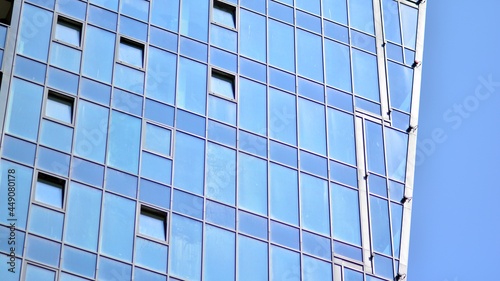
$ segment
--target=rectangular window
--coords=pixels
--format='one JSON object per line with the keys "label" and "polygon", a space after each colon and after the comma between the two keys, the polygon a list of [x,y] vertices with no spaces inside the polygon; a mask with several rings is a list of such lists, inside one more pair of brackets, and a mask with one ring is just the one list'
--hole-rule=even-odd
{"label": "rectangular window", "polygon": [[51,91],[48,92],[45,110],[45,115],[60,121],[71,124],[73,120],[73,115],[74,99]]}
{"label": "rectangular window", "polygon": [[142,205],[139,221],[139,233],[162,241],[167,241],[167,217],[166,213],[143,206]]}
{"label": "rectangular window", "polygon": [[59,16],[57,20],[57,25],[55,33],[55,39],[59,40],[72,45],[80,47],[81,43],[82,24]]}
{"label": "rectangular window", "polygon": [[144,49],[143,45],[141,44],[125,38],[120,38],[119,57],[119,61],[135,66],[141,68],[143,67]]}
{"label": "rectangular window", "polygon": [[211,79],[211,92],[231,99],[235,99],[235,76],[215,70],[212,70]]}
{"label": "rectangular window", "polygon": [[218,1],[214,1],[213,12],[213,21],[215,22],[231,28],[236,28],[236,10],[234,6]]}
{"label": "rectangular window", "polygon": [[7,25],[10,25],[12,13],[13,5],[13,0],[0,0],[0,23],[3,23]]}
{"label": "rectangular window", "polygon": [[37,184],[36,182],[35,199],[37,201],[58,208],[62,209],[64,205],[65,180],[43,173],[38,173]]}

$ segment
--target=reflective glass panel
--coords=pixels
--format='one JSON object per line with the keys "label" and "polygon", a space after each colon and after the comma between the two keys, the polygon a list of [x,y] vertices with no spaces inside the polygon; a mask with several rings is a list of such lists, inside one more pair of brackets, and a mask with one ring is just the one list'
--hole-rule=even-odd
{"label": "reflective glass panel", "polygon": [[246,79],[240,79],[239,84],[239,126],[244,129],[249,130],[255,133],[266,134],[266,86]]}
{"label": "reflective glass panel", "polygon": [[257,14],[250,12],[246,10],[240,9],[240,53],[244,55],[262,62],[266,62],[266,18]]}
{"label": "reflective glass panel", "polygon": [[149,47],[148,58],[148,64],[146,76],[146,96],[170,104],[174,104],[175,92],[176,70],[176,63],[177,59],[175,55],[153,47]]}
{"label": "reflective glass panel", "polygon": [[294,34],[294,30],[293,26],[287,25],[283,23],[273,20],[269,20],[269,36],[268,34],[269,42],[269,63],[277,67],[290,71],[295,71]]}
{"label": "reflective glass panel", "polygon": [[329,40],[325,40],[326,82],[330,85],[346,91],[351,91],[351,71],[350,58],[349,47],[339,43]]}
{"label": "reflective glass panel", "polygon": [[333,280],[332,269],[332,265],[329,263],[307,256],[303,255],[302,257],[303,275],[303,281],[329,281]]}
{"label": "reflective glass panel", "polygon": [[83,56],[84,57],[83,62],[82,73],[87,76],[110,84],[112,75],[114,53],[115,39],[115,34],[89,25],[86,29],[85,42],[85,46]]}
{"label": "reflective glass panel", "polygon": [[301,212],[301,217],[302,227],[326,235],[330,235],[328,192],[328,183],[321,179],[302,173],[300,174]]}
{"label": "reflective glass panel", "polygon": [[408,112],[410,111],[412,93],[413,79],[413,69],[388,61],[388,70],[390,93],[390,98],[391,106],[398,109]]}
{"label": "reflective glass panel", "polygon": [[203,140],[178,132],[176,133],[174,167],[174,186],[199,194],[203,194],[204,170],[204,165],[205,145]]}
{"label": "reflective glass panel", "polygon": [[171,240],[170,247],[170,273],[183,279],[192,280],[201,280],[202,244],[202,225],[201,223],[185,217],[174,214],[172,218]]}
{"label": "reflective glass panel", "polygon": [[370,212],[372,232],[373,247],[375,251],[388,255],[392,255],[391,239],[390,235],[389,214],[389,209],[387,201],[374,196],[370,196]]}
{"label": "reflective glass panel", "polygon": [[291,224],[298,225],[298,188],[297,171],[275,164],[271,164],[270,169],[270,207],[271,217]]}
{"label": "reflective glass panel", "polygon": [[334,109],[328,108],[328,131],[329,137],[328,141],[329,145],[329,156],[337,160],[345,162],[349,164],[356,165],[355,145],[354,124],[354,120],[352,115]]}
{"label": "reflective glass panel", "polygon": [[46,62],[48,57],[48,50],[51,30],[53,14],[45,10],[28,4],[23,6],[22,16],[20,17],[21,21],[19,35],[19,41],[17,45],[17,52],[24,55]]}
{"label": "reflective glass panel", "polygon": [[76,24],[68,21],[60,17],[59,17],[57,21],[57,24],[55,34],[55,39],[59,40],[72,45],[76,46],[80,46],[81,34],[81,25]]}
{"label": "reflective glass panel", "polygon": [[299,118],[299,147],[324,155],[326,155],[326,143],[325,112],[325,108],[323,105],[299,98],[298,106]]}
{"label": "reflective glass panel", "polygon": [[[139,238],[136,238],[135,251],[135,263],[160,272],[165,273],[167,269],[168,247],[151,241]],[[149,279],[138,279],[141,280],[151,280]]]}
{"label": "reflective glass panel", "polygon": [[397,180],[401,182],[405,182],[406,170],[406,163],[408,140],[408,135],[399,131],[389,128],[385,129],[386,145],[387,165],[388,173],[389,177],[393,179]]}
{"label": "reflective glass panel", "polygon": [[231,232],[215,227],[206,224],[205,229],[205,234],[204,265],[204,280],[211,281],[231,281],[235,280],[235,234]]}
{"label": "reflective glass panel", "polygon": [[317,81],[323,82],[323,73],[322,42],[321,37],[308,32],[297,29],[297,56],[298,60],[297,64],[299,74]]}
{"label": "reflective glass panel", "polygon": [[418,10],[407,5],[401,4],[401,13],[402,25],[403,31],[404,45],[413,49],[415,49],[416,45],[417,19],[418,21]]}
{"label": "reflective glass panel", "polygon": [[267,215],[267,165],[266,161],[243,153],[239,153],[238,166],[238,207],[263,215]]}
{"label": "reflective glass panel", "polygon": [[208,197],[227,204],[233,205],[235,204],[236,184],[236,151],[209,142],[207,146],[207,161],[206,184],[206,195]]}
{"label": "reflective glass panel", "polygon": [[296,145],[296,107],[295,102],[296,98],[294,96],[281,91],[270,88],[269,91],[269,133],[270,137],[280,140],[293,145]]}
{"label": "reflective glass panel", "polygon": [[361,234],[358,191],[332,183],[330,184],[331,190],[331,196],[333,235],[334,238],[348,242],[357,245],[361,246]]}
{"label": "reflective glass panel", "polygon": [[368,168],[369,170],[380,174],[385,176],[384,146],[383,142],[382,129],[381,125],[368,121],[366,121],[366,144]]}
{"label": "reflective glass panel", "polygon": [[376,56],[354,49],[352,51],[353,69],[354,89],[354,93],[361,96],[378,102],[380,100],[379,91],[379,86],[377,65]]}
{"label": "reflective glass panel", "polygon": [[277,246],[271,245],[271,274],[270,272],[271,280],[279,280],[296,281],[300,281],[300,254]]}
{"label": "reflective glass panel", "polygon": [[238,280],[243,281],[268,281],[268,250],[267,243],[263,242],[240,235],[238,237]]}
{"label": "reflective glass panel", "polygon": [[140,143],[141,127],[140,119],[115,111],[113,111],[111,115],[110,132],[108,143],[108,157],[107,164],[116,168],[132,173],[138,173],[138,168]]}
{"label": "reflective glass panel", "polygon": [[180,25],[180,33],[187,36],[206,42],[208,39],[208,26],[209,22],[208,18],[209,12],[209,1],[183,1],[182,3]]}
{"label": "reflective glass panel", "polygon": [[179,18],[178,19],[179,9],[179,4],[180,0],[156,0],[152,2],[151,15],[151,23],[158,26],[162,27],[175,32],[178,30]]}
{"label": "reflective glass panel", "polygon": [[[206,98],[206,65],[187,59],[181,57],[179,64],[179,69],[177,91],[177,98],[176,102],[179,107],[184,109],[193,111],[200,114],[205,114]],[[193,81],[197,81],[197,83],[193,83]]]}
{"label": "reflective glass panel", "polygon": [[349,19],[351,27],[353,27],[362,31],[372,34],[374,34],[374,19],[373,2],[370,0],[349,0],[349,9],[350,19]]}

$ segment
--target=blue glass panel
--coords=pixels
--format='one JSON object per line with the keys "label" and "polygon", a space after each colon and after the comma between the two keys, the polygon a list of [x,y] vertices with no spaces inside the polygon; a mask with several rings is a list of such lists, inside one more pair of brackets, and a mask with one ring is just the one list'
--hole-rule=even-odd
{"label": "blue glass panel", "polygon": [[399,62],[403,63],[403,52],[402,47],[388,42],[386,43],[386,47],[387,57],[390,59],[395,60]]}
{"label": "blue glass panel", "polygon": [[[179,69],[177,91],[177,97],[176,104],[181,108],[193,111],[200,114],[205,114],[206,96],[206,81],[207,69],[206,65],[184,58],[181,58],[179,64]],[[197,81],[197,83],[193,83],[192,81]]]}
{"label": "blue glass panel", "polygon": [[310,257],[303,255],[302,263],[303,269],[303,281],[329,281],[333,280],[332,271],[332,264]]}
{"label": "blue glass panel", "polygon": [[101,205],[101,191],[72,182],[69,189],[68,199],[66,213],[67,220],[64,240],[68,243],[78,246],[91,251],[96,251],[99,231],[99,224]]}
{"label": "blue glass panel", "polygon": [[151,26],[149,32],[150,30],[150,44],[175,52],[177,51],[178,44],[177,39],[178,41],[178,37],[177,34],[171,33],[155,27]]}
{"label": "blue glass panel", "polygon": [[327,88],[327,95],[328,105],[342,109],[351,112],[353,112],[353,102],[352,95],[333,89],[329,88]]}
{"label": "blue glass panel", "polygon": [[324,180],[302,173],[300,174],[301,212],[301,224],[303,228],[324,234],[329,236],[330,234],[328,195],[328,183]]}
{"label": "blue glass panel", "polygon": [[352,49],[353,70],[354,90],[355,94],[378,102],[380,100],[379,91],[377,63],[375,56],[356,49]]}
{"label": "blue glass panel", "polygon": [[100,257],[99,262],[98,269],[99,267],[98,276],[97,280],[110,281],[115,281],[117,276],[123,280],[131,280],[131,266],[127,264],[112,260],[104,257]]}
{"label": "blue glass panel", "polygon": [[349,44],[349,32],[348,28],[338,24],[332,23],[328,21],[324,21],[324,30],[325,36],[340,41],[344,43]]}
{"label": "blue glass panel", "polygon": [[88,15],[88,22],[92,23],[100,27],[116,31],[117,21],[117,15],[114,13],[104,9],[91,5],[90,4]]}
{"label": "blue glass panel", "polygon": [[211,26],[210,41],[211,44],[224,49],[228,50],[232,52],[236,52],[237,50],[237,33],[231,30],[212,24]]}
{"label": "blue glass panel", "polygon": [[113,111],[111,114],[110,131],[107,154],[108,155],[107,164],[113,167],[132,173],[138,173],[139,152],[140,146],[141,124],[140,119],[119,112]]}
{"label": "blue glass panel", "polygon": [[297,8],[299,8],[318,15],[320,14],[320,1],[318,0],[296,0],[296,4]]}
{"label": "blue glass panel", "polygon": [[208,39],[209,11],[209,1],[183,1],[182,3],[180,25],[180,34],[188,36],[197,39],[206,43]]}
{"label": "blue glass panel", "polygon": [[389,209],[387,201],[370,195],[370,210],[372,233],[373,247],[375,251],[388,255],[392,255],[392,251],[390,234],[389,215]]}
{"label": "blue glass panel", "polygon": [[292,248],[299,250],[299,230],[293,227],[273,221],[271,221],[270,228],[271,241]]}
{"label": "blue glass panel", "polygon": [[208,104],[209,117],[235,126],[236,120],[236,104],[225,99],[220,98],[210,95],[209,98],[209,106]]}
{"label": "blue glass panel", "polygon": [[312,79],[323,82],[323,73],[322,42],[321,37],[305,31],[297,30],[297,54],[298,60],[297,64],[299,74]]}
{"label": "blue glass panel", "polygon": [[[317,33],[321,33],[321,19],[317,17],[311,15],[307,13],[305,13],[301,11],[297,11],[296,13],[296,17],[297,25],[301,27]],[[307,1],[309,0],[298,0],[301,1]],[[314,1],[310,1],[311,2],[316,1],[318,0],[312,0]],[[319,0],[318,3],[319,5]]]}
{"label": "blue glass panel", "polygon": [[176,68],[176,56],[172,54],[150,46],[148,54],[148,66],[146,76],[147,81],[146,84],[146,96],[150,97],[169,104],[174,104],[175,92]]}
{"label": "blue glass panel", "polygon": [[167,277],[162,275],[151,272],[137,267],[134,270],[134,280],[139,280],[158,281],[167,281]]}
{"label": "blue glass panel", "polygon": [[212,47],[211,46],[210,53],[210,63],[214,65],[215,66],[228,70],[232,72],[237,72],[237,56],[228,52]]}
{"label": "blue glass panel", "polygon": [[[12,176],[15,176],[16,190],[16,210],[15,217],[17,220],[16,224],[17,228],[25,230],[26,224],[28,207],[30,200],[30,194],[32,183],[32,176],[33,170],[17,164],[2,160],[0,164],[1,169],[0,180],[7,184],[0,185],[0,193],[7,195],[8,193],[8,175]],[[0,208],[0,222],[6,225],[11,225],[7,220],[10,216],[9,215],[8,208]],[[0,203],[8,207],[8,196],[0,196]],[[16,173],[8,173],[10,169],[14,169]]]}
{"label": "blue glass panel", "polygon": [[374,19],[373,2],[370,0],[349,0],[349,11],[350,17],[349,19],[351,27],[353,27],[359,30],[372,34],[374,34]]}
{"label": "blue glass panel", "polygon": [[389,188],[390,198],[391,200],[400,201],[403,199],[404,195],[404,185],[393,181],[389,181]]}
{"label": "blue glass panel", "polygon": [[240,75],[246,76],[257,80],[262,82],[266,82],[267,80],[266,69],[265,65],[249,60],[243,57],[240,57]]}
{"label": "blue glass panel", "polygon": [[373,53],[376,53],[376,47],[375,38],[371,36],[365,34],[354,30],[351,30],[351,44],[356,47],[360,48]]}
{"label": "blue glass panel", "polygon": [[176,134],[174,166],[174,186],[199,194],[203,194],[204,170],[204,156],[205,154],[204,141],[200,139],[178,132]]}
{"label": "blue glass panel", "polygon": [[415,52],[411,50],[405,48],[404,50],[405,58],[405,64],[409,66],[412,66],[415,62]]}
{"label": "blue glass panel", "polygon": [[197,218],[202,219],[203,215],[203,198],[192,195],[178,190],[174,190],[173,199],[173,210]]}
{"label": "blue glass panel", "polygon": [[69,172],[69,166],[70,156],[53,150],[42,147],[41,146],[38,150],[37,160],[37,164],[39,168],[67,177]]}
{"label": "blue glass panel", "polygon": [[169,157],[171,153],[171,137],[172,133],[171,130],[165,129],[161,127],[147,123],[146,125],[145,132],[144,148],[164,155]]}
{"label": "blue glass panel", "polygon": [[368,170],[384,175],[385,175],[384,147],[383,141],[382,130],[381,125],[368,121],[366,121],[366,136],[367,154]]}
{"label": "blue glass panel", "polygon": [[212,20],[217,23],[232,28],[236,28],[235,17],[235,12],[234,8],[231,7],[233,6],[226,5],[222,5],[224,4],[218,2],[214,2],[214,6],[212,10]]}
{"label": "blue glass panel", "polygon": [[387,198],[387,186],[386,179],[375,175],[371,173],[368,177],[368,185],[370,192],[378,195]]}
{"label": "blue glass panel", "polygon": [[162,207],[162,208],[170,209],[170,200],[171,196],[170,194],[171,188],[149,181],[142,179],[140,181],[140,192],[139,199],[150,204]]}
{"label": "blue glass panel", "polygon": [[330,178],[335,181],[340,182],[353,187],[357,187],[357,172],[356,168],[339,163],[335,161],[330,161]]}
{"label": "blue glass panel", "polygon": [[384,33],[386,39],[397,43],[401,44],[401,37],[399,12],[398,3],[392,0],[382,0],[383,13]]}
{"label": "blue glass panel", "polygon": [[135,202],[109,193],[105,193],[104,200],[101,236],[101,243],[100,248],[103,253],[110,256],[128,261],[131,261],[132,257],[132,248],[134,235],[135,213]]}
{"label": "blue glass panel", "polygon": [[389,279],[393,279],[394,277],[393,264],[392,259],[379,255],[375,254],[374,257],[375,273],[379,276],[381,276]]}
{"label": "blue glass panel", "polygon": [[208,200],[206,202],[206,220],[213,223],[230,228],[234,230],[235,228],[235,210],[232,208],[212,201]]}
{"label": "blue glass panel", "polygon": [[361,109],[372,113],[377,115],[381,115],[381,111],[380,104],[374,103],[358,97],[355,97],[356,108],[359,109]]}
{"label": "blue glass panel", "polygon": [[290,71],[295,71],[295,63],[294,40],[294,30],[293,26],[287,25],[274,20],[269,20],[269,63],[277,67]]}
{"label": "blue glass panel", "polygon": [[23,137],[29,140],[35,141],[37,138],[41,106],[43,95],[43,88],[34,84],[18,79],[14,78],[12,83],[5,124],[6,124],[6,131],[15,135]]}
{"label": "blue glass panel", "polygon": [[298,225],[298,186],[297,171],[275,164],[271,164],[270,169],[270,209],[271,217],[291,224]]}
{"label": "blue glass panel", "polygon": [[65,246],[63,250],[62,268],[69,271],[91,278],[94,278],[96,266],[96,255],[76,249],[71,247]]}
{"label": "blue glass panel", "polygon": [[266,134],[266,86],[246,79],[240,79],[239,84],[239,126],[244,129],[251,131],[255,133]]}
{"label": "blue glass panel", "polygon": [[184,37],[181,37],[180,42],[180,52],[181,54],[197,60],[200,60],[204,62],[207,62],[207,45],[198,42]]}
{"label": "blue glass panel", "polygon": [[[228,145],[234,147],[236,146],[236,129],[232,127],[210,120],[208,122],[208,139]],[[241,142],[241,138],[240,136],[240,140]]]}
{"label": "blue glass panel", "polygon": [[137,238],[135,246],[135,263],[142,266],[165,273],[167,270],[167,265],[168,247],[145,239]]}
{"label": "blue glass panel", "polygon": [[122,0],[121,2],[120,0],[121,8],[121,13],[140,20],[143,21],[148,21],[149,11],[149,1],[139,0]]}
{"label": "blue glass panel", "polygon": [[[262,62],[266,62],[266,21],[265,17],[259,15],[242,9],[240,11],[240,53],[244,55]],[[246,2],[257,3],[254,0],[246,1]],[[264,0],[260,2],[265,3]]]}
{"label": "blue glass panel", "polygon": [[269,133],[270,137],[296,146],[296,125],[295,96],[273,89],[269,89]]}
{"label": "blue glass panel", "polygon": [[401,4],[403,5],[400,5],[401,11],[402,27],[403,31],[404,45],[413,49],[415,49],[416,45],[417,19],[418,21],[418,10],[409,6]]}
{"label": "blue glass panel", "polygon": [[[202,223],[174,214],[172,216],[172,224],[170,250],[170,273],[183,279],[192,280],[201,280],[202,241]],[[189,255],[185,254],[189,251]]]}
{"label": "blue glass panel", "polygon": [[326,155],[326,138],[325,115],[325,110],[324,106],[301,98],[299,98],[298,106],[299,118],[299,146],[320,154]]}
{"label": "blue glass panel", "polygon": [[30,264],[27,264],[24,279],[26,281],[53,281],[55,280],[56,272]]}
{"label": "blue glass panel", "polygon": [[293,25],[294,19],[294,13],[293,8],[283,5],[273,1],[268,1],[268,10],[269,16],[276,18],[289,23]]}
{"label": "blue glass panel", "polygon": [[144,82],[144,73],[140,71],[120,64],[116,64],[115,71],[114,80],[114,84],[118,87],[120,87],[126,90],[140,94],[143,94]]}
{"label": "blue glass panel", "polygon": [[80,69],[81,51],[56,43],[53,43],[51,48],[50,55],[50,63],[55,66],[74,72],[78,73]]}
{"label": "blue glass panel", "polygon": [[30,220],[29,231],[43,236],[57,240],[61,240],[62,234],[62,229],[64,217],[64,214],[55,211],[40,207],[34,204],[30,209]]}
{"label": "blue glass panel", "polygon": [[288,165],[295,167],[297,167],[297,149],[293,147],[287,146],[277,142],[272,141],[271,140],[269,149],[270,151],[270,158],[275,161]]}
{"label": "blue glass panel", "polygon": [[270,280],[279,280],[296,281],[300,281],[300,254],[277,246],[271,245],[271,267]]}
{"label": "blue glass panel", "polygon": [[120,33],[142,41],[147,41],[147,32],[148,26],[144,23],[135,20],[124,16],[120,16]]}
{"label": "blue glass panel", "polygon": [[143,97],[129,93],[115,88],[113,92],[113,96],[112,103],[113,108],[119,109],[128,113],[140,116],[142,115],[142,111],[143,105],[142,106]]}
{"label": "blue glass panel", "polygon": [[173,126],[174,120],[174,108],[148,99],[146,99],[145,113],[144,116],[146,118],[163,124],[169,126]]}
{"label": "blue glass panel", "polygon": [[117,11],[118,7],[118,0],[92,0],[89,2],[96,4],[114,11]]}
{"label": "blue glass panel", "polygon": [[298,91],[299,95],[310,98],[319,102],[324,102],[324,89],[322,85],[318,84],[302,78],[298,78]]}
{"label": "blue glass panel", "polygon": [[265,218],[248,213],[247,212],[239,211],[238,214],[238,231],[263,239],[268,239],[268,234],[267,228],[268,223],[267,218]]}
{"label": "blue glass panel", "polygon": [[302,231],[302,243],[303,251],[316,256],[326,259],[331,260],[331,256],[332,250],[330,239],[317,235],[308,232]]}
{"label": "blue glass panel", "polygon": [[245,7],[261,13],[265,14],[266,7],[266,3],[265,0],[240,0],[240,4]]}
{"label": "blue glass panel", "polygon": [[50,67],[48,73],[47,85],[53,88],[58,89],[64,92],[69,93],[76,95],[77,94],[79,77],[78,76],[65,71],[60,70],[52,67]]}
{"label": "blue glass panel", "polygon": [[160,27],[176,32],[178,29],[179,20],[178,16],[179,12],[179,4],[180,0],[156,0],[152,2],[151,15],[151,23]]}
{"label": "blue glass panel", "polygon": [[[17,270],[16,269],[14,273],[7,273],[9,268],[11,268],[10,264],[10,257],[5,254],[0,253],[0,257],[4,259],[5,260],[9,260],[9,263],[5,262],[4,263],[0,263],[0,269],[3,274],[1,275],[4,280],[7,281],[16,281],[21,280],[20,277],[21,270]],[[14,259],[14,261],[17,268],[18,265],[20,269],[21,268],[22,262],[22,260],[18,258]],[[45,280],[31,279],[34,281],[43,281]],[[36,277],[37,279],[38,275],[35,275]]]}
{"label": "blue glass panel", "polygon": [[82,77],[80,84],[80,93],[79,93],[81,97],[87,98],[95,102],[100,103],[104,105],[109,105],[111,93],[111,88],[108,86]]}
{"label": "blue glass panel", "polygon": [[4,49],[3,48],[5,47],[5,43],[7,31],[7,27],[2,25],[1,27],[0,25],[0,48]]}
{"label": "blue glass panel", "polygon": [[295,76],[290,74],[273,68],[269,68],[269,78],[270,84],[277,87],[288,91],[295,92]]}
{"label": "blue glass panel", "polygon": [[199,136],[204,137],[205,135],[206,127],[205,129],[206,122],[205,118],[182,110],[177,110],[177,115],[176,122],[177,128],[195,134]]}
{"label": "blue glass panel", "polygon": [[387,165],[388,173],[389,177],[398,181],[405,182],[406,172],[406,161],[408,141],[408,135],[405,133],[403,133],[389,128],[385,131],[386,143]]}
{"label": "blue glass panel", "polygon": [[26,247],[25,251],[26,257],[32,260],[36,261],[56,267],[58,267],[60,258],[60,252],[61,244],[54,242],[34,236],[29,235],[27,239]]}
{"label": "blue glass panel", "polygon": [[119,45],[119,49],[117,61],[126,63],[142,69],[144,62],[143,64],[144,57],[143,52],[144,54],[144,48],[142,45],[133,43],[121,38]]}
{"label": "blue glass panel", "polygon": [[[12,233],[9,227],[4,226],[0,226],[0,251],[4,252],[9,254],[8,262],[10,262],[10,258],[11,256],[10,254],[11,250],[10,248],[13,240],[14,239],[10,238]],[[21,231],[17,230],[13,232],[16,238],[14,252],[16,256],[21,256],[23,255],[24,247],[25,233]]]}
{"label": "blue glass panel", "polygon": [[6,135],[3,141],[3,156],[22,163],[27,164],[32,166],[34,164],[35,156],[36,145],[19,139],[10,137]]}
{"label": "blue glass panel", "polygon": [[128,174],[123,173],[119,171],[108,168],[106,176],[106,189],[113,191],[126,196],[132,197],[136,197],[137,182],[137,178]]}
{"label": "blue glass panel", "polygon": [[29,80],[43,84],[45,81],[46,69],[46,65],[26,58],[20,56],[16,56],[15,65],[15,69],[14,74],[28,79]]}
{"label": "blue glass panel", "polygon": [[256,154],[260,156],[265,157],[267,156],[267,142],[266,138],[262,137],[239,130],[239,140],[238,138],[239,145],[239,149],[250,153]]}
{"label": "blue glass panel", "polygon": [[205,234],[204,265],[204,280],[211,281],[231,281],[235,280],[235,233],[207,225],[205,227]]}
{"label": "blue glass panel", "polygon": [[78,19],[83,20],[85,20],[86,8],[86,3],[76,0],[68,0],[66,1],[57,1],[56,6],[58,11],[71,16]]}
{"label": "blue glass panel", "polygon": [[346,0],[323,0],[322,3],[323,11],[323,15],[324,17],[334,21],[342,23],[347,25],[347,11]]}
{"label": "blue glass panel", "polygon": [[239,153],[238,166],[238,205],[240,208],[255,212],[262,215],[267,215],[267,165],[266,161],[243,153]]}
{"label": "blue glass panel", "polygon": [[48,55],[48,49],[49,45],[53,14],[45,10],[28,4],[23,6],[19,35],[19,41],[17,45],[17,52],[24,55],[46,62]]}
{"label": "blue glass panel", "polygon": [[403,208],[401,205],[397,204],[391,202],[390,206],[391,216],[391,226],[393,238],[394,256],[399,259],[400,253],[401,234],[402,228],[402,224]]}
{"label": "blue glass panel", "polygon": [[268,281],[268,250],[267,243],[259,241],[240,235],[238,237],[238,280],[243,281]]}
{"label": "blue glass panel", "polygon": [[333,231],[333,237],[353,244],[361,246],[361,238],[359,208],[359,197],[357,191],[346,187],[331,183],[331,205]]}
{"label": "blue glass panel", "polygon": [[[348,244],[343,243],[336,241],[334,241],[334,254],[344,256],[354,260],[362,261],[363,259],[362,251],[361,249]],[[362,278],[361,281],[363,280]]]}
{"label": "blue glass panel", "polygon": [[106,83],[110,83],[112,74],[115,42],[115,34],[90,26],[86,27],[85,46],[83,56],[84,57],[82,69],[82,74]]}
{"label": "blue glass panel", "polygon": [[336,110],[328,108],[328,112],[329,154],[330,157],[356,166],[354,126],[354,120],[352,115]]}
{"label": "blue glass panel", "polygon": [[305,171],[324,177],[327,177],[327,159],[324,158],[304,151],[300,151],[300,168]]}
{"label": "blue glass panel", "polygon": [[391,106],[398,109],[408,112],[410,111],[411,101],[412,96],[413,76],[413,69],[388,61],[388,70],[390,93],[390,98]]}
{"label": "blue glass panel", "polygon": [[338,88],[347,91],[352,91],[351,82],[351,68],[349,51],[349,47],[339,43],[329,40],[325,40],[325,50],[326,72],[326,78],[327,84]]}
{"label": "blue glass panel", "polygon": [[235,204],[236,184],[236,155],[235,151],[209,142],[207,146],[207,160],[206,183],[206,195],[208,197],[227,204],[233,205]]}
{"label": "blue glass panel", "polygon": [[104,173],[104,169],[102,166],[77,158],[73,158],[72,167],[72,178],[79,180],[88,184],[100,187],[102,186]]}
{"label": "blue glass panel", "polygon": [[141,162],[141,175],[147,178],[166,184],[171,184],[171,180],[172,160],[168,159],[149,153],[143,151]]}

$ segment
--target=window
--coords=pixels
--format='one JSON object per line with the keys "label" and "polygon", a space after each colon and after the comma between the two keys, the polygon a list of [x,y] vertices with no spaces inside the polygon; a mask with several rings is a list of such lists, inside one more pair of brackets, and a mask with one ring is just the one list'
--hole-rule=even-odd
{"label": "window", "polygon": [[162,241],[167,241],[167,219],[166,221],[167,216],[165,213],[142,206],[139,221],[139,233]]}
{"label": "window", "polygon": [[72,45],[80,47],[81,40],[82,24],[66,19],[62,17],[58,17],[57,21],[57,25],[55,33],[55,39],[59,40]]}
{"label": "window", "polygon": [[236,28],[236,12],[235,7],[219,1],[214,1],[213,14],[213,21],[220,24],[233,28]]}
{"label": "window", "polygon": [[125,38],[120,38],[119,57],[120,61],[134,66],[142,68],[143,66],[144,49],[142,45],[138,43],[132,41]]}
{"label": "window", "polygon": [[235,80],[234,76],[215,70],[212,70],[211,83],[211,89],[212,93],[213,93],[223,96],[227,98],[234,99],[235,97]]}
{"label": "window", "polygon": [[42,173],[38,173],[37,184],[36,182],[35,200],[39,202],[47,204],[57,208],[63,208],[65,183],[65,180],[46,174]]}
{"label": "window", "polygon": [[5,24],[10,25],[12,13],[13,5],[13,0],[0,0],[0,23],[4,23]]}
{"label": "window", "polygon": [[51,91],[49,91],[47,98],[46,106],[45,111],[45,115],[63,122],[72,124],[73,119],[73,108],[74,102],[73,98],[61,95]]}

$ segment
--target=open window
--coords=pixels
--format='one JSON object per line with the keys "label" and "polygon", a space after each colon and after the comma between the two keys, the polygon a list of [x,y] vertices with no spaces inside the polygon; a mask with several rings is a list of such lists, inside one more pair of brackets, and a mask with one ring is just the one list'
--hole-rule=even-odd
{"label": "open window", "polygon": [[120,38],[119,55],[119,60],[122,62],[141,68],[143,68],[144,62],[144,46],[141,44],[128,39],[122,37]]}
{"label": "open window", "polygon": [[13,6],[13,0],[0,0],[0,23],[7,24],[5,25],[10,25],[11,21]]}
{"label": "open window", "polygon": [[45,173],[39,172],[38,174],[35,191],[35,201],[37,201],[56,208],[62,209],[64,205],[65,184],[65,180],[61,179]]}
{"label": "open window", "polygon": [[57,20],[57,24],[55,34],[55,39],[69,44],[80,47],[81,45],[82,24],[65,18],[60,16],[59,16]]}
{"label": "open window", "polygon": [[67,123],[72,124],[73,120],[74,103],[74,99],[70,97],[50,91],[48,92],[45,110],[45,115],[54,119]]}
{"label": "open window", "polygon": [[233,6],[223,2],[219,1],[214,1],[213,8],[213,21],[219,24],[232,28],[236,28],[236,8]]}
{"label": "open window", "polygon": [[145,206],[141,206],[141,210],[139,220],[139,233],[146,236],[162,241],[167,241],[167,214],[158,210],[153,209]]}
{"label": "open window", "polygon": [[235,76],[213,69],[211,76],[211,92],[218,95],[223,96],[230,99],[235,99],[236,95],[235,94]]}

